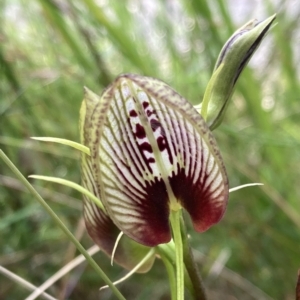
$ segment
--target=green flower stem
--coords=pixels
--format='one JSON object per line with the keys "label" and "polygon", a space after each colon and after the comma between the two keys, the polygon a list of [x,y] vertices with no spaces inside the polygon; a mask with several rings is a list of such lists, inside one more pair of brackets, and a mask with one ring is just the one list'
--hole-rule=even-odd
{"label": "green flower stem", "polygon": [[17,168],[5,154],[1,149],[0,152],[0,156],[3,160],[16,176],[27,188],[37,200],[44,208],[62,230],[74,244],[77,248],[85,257],[88,262],[91,266],[111,289],[117,298],[121,300],[125,300],[124,296],[120,292],[113,284],[103,271],[97,264],[75,237],[64,224],[50,207],[21,173]]}
{"label": "green flower stem", "polygon": [[170,289],[171,293],[171,300],[176,300],[176,279],[174,266],[172,262],[172,261],[161,247],[156,247],[156,250],[163,262],[167,271],[168,276],[169,280]]}
{"label": "green flower stem", "polygon": [[183,218],[181,217],[180,222],[181,220],[181,232],[183,248],[183,258],[185,266],[186,269],[188,273],[193,286],[193,295],[194,299],[201,300],[206,300],[207,298],[205,293],[205,289],[203,284],[202,279],[192,253],[192,249],[191,249]]}
{"label": "green flower stem", "polygon": [[171,226],[173,234],[173,237],[175,245],[176,267],[176,278],[177,300],[184,300],[184,274],[183,253],[183,249],[181,233],[180,227],[181,223],[180,221],[181,217],[181,209],[179,209],[175,211],[171,209],[170,218]]}
{"label": "green flower stem", "polygon": [[[175,245],[173,239],[168,243],[166,244],[161,244],[156,247],[157,255],[158,253],[160,257],[164,262],[164,260],[168,260],[169,265],[173,266],[172,267],[173,275],[175,282],[175,286],[173,286],[173,290],[171,290],[171,294],[173,292],[176,297],[176,287],[175,268],[176,263],[175,252]],[[188,273],[186,268],[184,268],[184,285],[190,293],[192,297],[191,299],[197,300],[198,296],[194,286]],[[171,282],[170,284],[171,288],[172,288]]]}

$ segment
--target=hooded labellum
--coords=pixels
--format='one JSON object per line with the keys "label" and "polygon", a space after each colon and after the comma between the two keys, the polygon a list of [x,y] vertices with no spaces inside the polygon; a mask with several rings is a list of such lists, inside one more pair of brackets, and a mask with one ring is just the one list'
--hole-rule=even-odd
{"label": "hooded labellum", "polygon": [[[166,84],[156,79],[129,74],[118,77],[99,97],[87,89],[84,101],[85,107],[90,107],[88,121],[84,125],[85,145],[91,149],[91,158],[84,175],[86,187],[99,195],[110,217],[120,230],[137,242],[147,246],[154,246],[171,241],[169,218],[170,210],[185,208],[190,215],[196,231],[203,232],[220,220],[225,211],[228,198],[228,183],[225,169],[215,140],[203,119],[189,103]],[[99,212],[86,207],[85,214],[88,228],[92,227],[96,234],[98,225],[101,226]]]}

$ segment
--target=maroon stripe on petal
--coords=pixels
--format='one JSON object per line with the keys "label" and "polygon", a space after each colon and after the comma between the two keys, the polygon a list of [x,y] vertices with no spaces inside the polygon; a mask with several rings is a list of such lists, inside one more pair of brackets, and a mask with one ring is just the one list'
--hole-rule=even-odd
{"label": "maroon stripe on petal", "polygon": [[[127,196],[130,203],[126,203],[125,192],[122,199],[118,199],[114,194],[107,193],[106,195],[109,199],[110,209],[113,214],[116,221],[120,226],[125,234],[142,244],[148,246],[155,246],[162,243],[166,243],[170,241],[171,237],[168,218],[169,216],[169,211],[168,198],[164,182],[156,178],[151,182],[146,182],[145,192],[147,196],[140,201],[136,201],[138,198],[132,198]],[[125,184],[124,191],[127,191],[127,186]]]}
{"label": "maroon stripe on petal", "polygon": [[[169,181],[175,196],[189,213],[192,219],[195,230],[203,232],[216,223],[222,218],[226,208],[228,197],[228,184],[227,179],[224,173],[223,165],[219,163],[218,152],[195,130],[191,131],[182,129],[182,137],[186,142],[180,152],[184,152],[186,155],[183,159],[184,163],[184,167],[180,168],[179,172],[171,175]],[[185,128],[189,127],[186,123]]]}
{"label": "maroon stripe on petal", "polygon": [[179,173],[171,178],[170,177],[170,182],[173,189],[175,195],[181,202],[183,206],[188,212],[192,219],[194,227],[196,231],[201,232],[205,231],[210,228],[213,224],[217,223],[222,217],[225,211],[227,202],[226,193],[225,191],[222,191],[218,198],[213,197],[201,189],[201,185],[198,186],[192,183],[192,178],[186,177],[182,168]]}
{"label": "maroon stripe on petal", "polygon": [[[84,205],[84,217],[87,231],[93,240],[107,256],[111,257],[113,249],[120,231],[108,216],[103,213],[100,208],[94,205],[89,199],[85,198]],[[119,243],[114,256],[114,261],[118,264],[129,270],[133,269],[144,257],[150,249],[139,244],[125,236],[123,236]],[[154,256],[138,270],[139,273],[143,273],[148,271],[151,267],[154,261],[155,257]],[[94,219],[90,219],[91,215],[91,210],[93,211],[92,215]]]}
{"label": "maroon stripe on petal", "polygon": [[[141,211],[143,218],[144,223],[139,230],[142,234],[138,242],[139,242],[148,246],[154,246],[158,244],[170,242],[171,236],[169,225],[169,203],[165,185],[163,181],[156,178],[151,182],[146,182],[146,189],[147,199],[143,199],[141,206],[137,206]],[[130,236],[130,232],[128,235]]]}

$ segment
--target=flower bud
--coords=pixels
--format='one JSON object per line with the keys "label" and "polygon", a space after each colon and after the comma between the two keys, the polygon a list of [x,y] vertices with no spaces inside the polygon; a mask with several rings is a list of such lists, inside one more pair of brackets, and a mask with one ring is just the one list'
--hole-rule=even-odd
{"label": "flower bud", "polygon": [[200,112],[211,130],[212,130],[219,126],[222,120],[237,81],[242,71],[245,67],[253,54],[256,50],[275,19],[276,15],[274,15],[263,21],[258,23],[254,20],[252,20],[236,31],[228,40],[223,47],[218,58],[211,78],[206,89],[204,96],[203,101],[200,105]]}

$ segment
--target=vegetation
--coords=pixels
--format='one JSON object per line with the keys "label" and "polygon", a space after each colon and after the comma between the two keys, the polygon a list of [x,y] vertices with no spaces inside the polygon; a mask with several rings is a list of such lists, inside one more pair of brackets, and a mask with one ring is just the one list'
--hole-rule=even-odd
{"label": "vegetation", "polygon": [[[80,183],[79,151],[60,145],[29,140],[33,136],[54,136],[79,142],[78,120],[84,85],[99,93],[121,73],[133,73],[160,78],[194,104],[200,103],[221,47],[234,30],[253,17],[264,17],[277,13],[277,25],[273,28],[240,78],[222,125],[214,132],[226,165],[231,187],[253,182],[262,182],[263,186],[244,189],[231,193],[227,210],[222,222],[201,235],[189,229],[191,241],[210,299],[294,299],[297,271],[300,267],[300,188],[298,183],[300,164],[299,96],[300,92],[297,39],[300,10],[292,1],[263,1],[262,15],[256,16],[255,3],[246,9],[240,3],[237,8],[230,6],[231,1],[133,1],[78,0],[73,1],[37,0],[27,1],[0,1],[0,147],[10,158],[24,175],[37,174],[60,177]],[[0,163],[0,265],[35,285],[39,286],[78,254],[73,245],[2,161]],[[62,220],[87,249],[94,244],[85,231],[82,216],[81,194],[67,187],[31,179],[32,183]],[[115,299],[110,290],[97,291],[104,283],[89,265],[84,263],[49,288],[48,293],[59,299]],[[126,299],[170,299],[167,274],[161,261],[157,260],[148,274],[136,274],[119,286]],[[31,292],[0,273],[0,299],[25,299]],[[115,280],[127,274],[121,267],[111,266],[108,258],[102,253],[96,253],[95,259],[111,280]]]}

